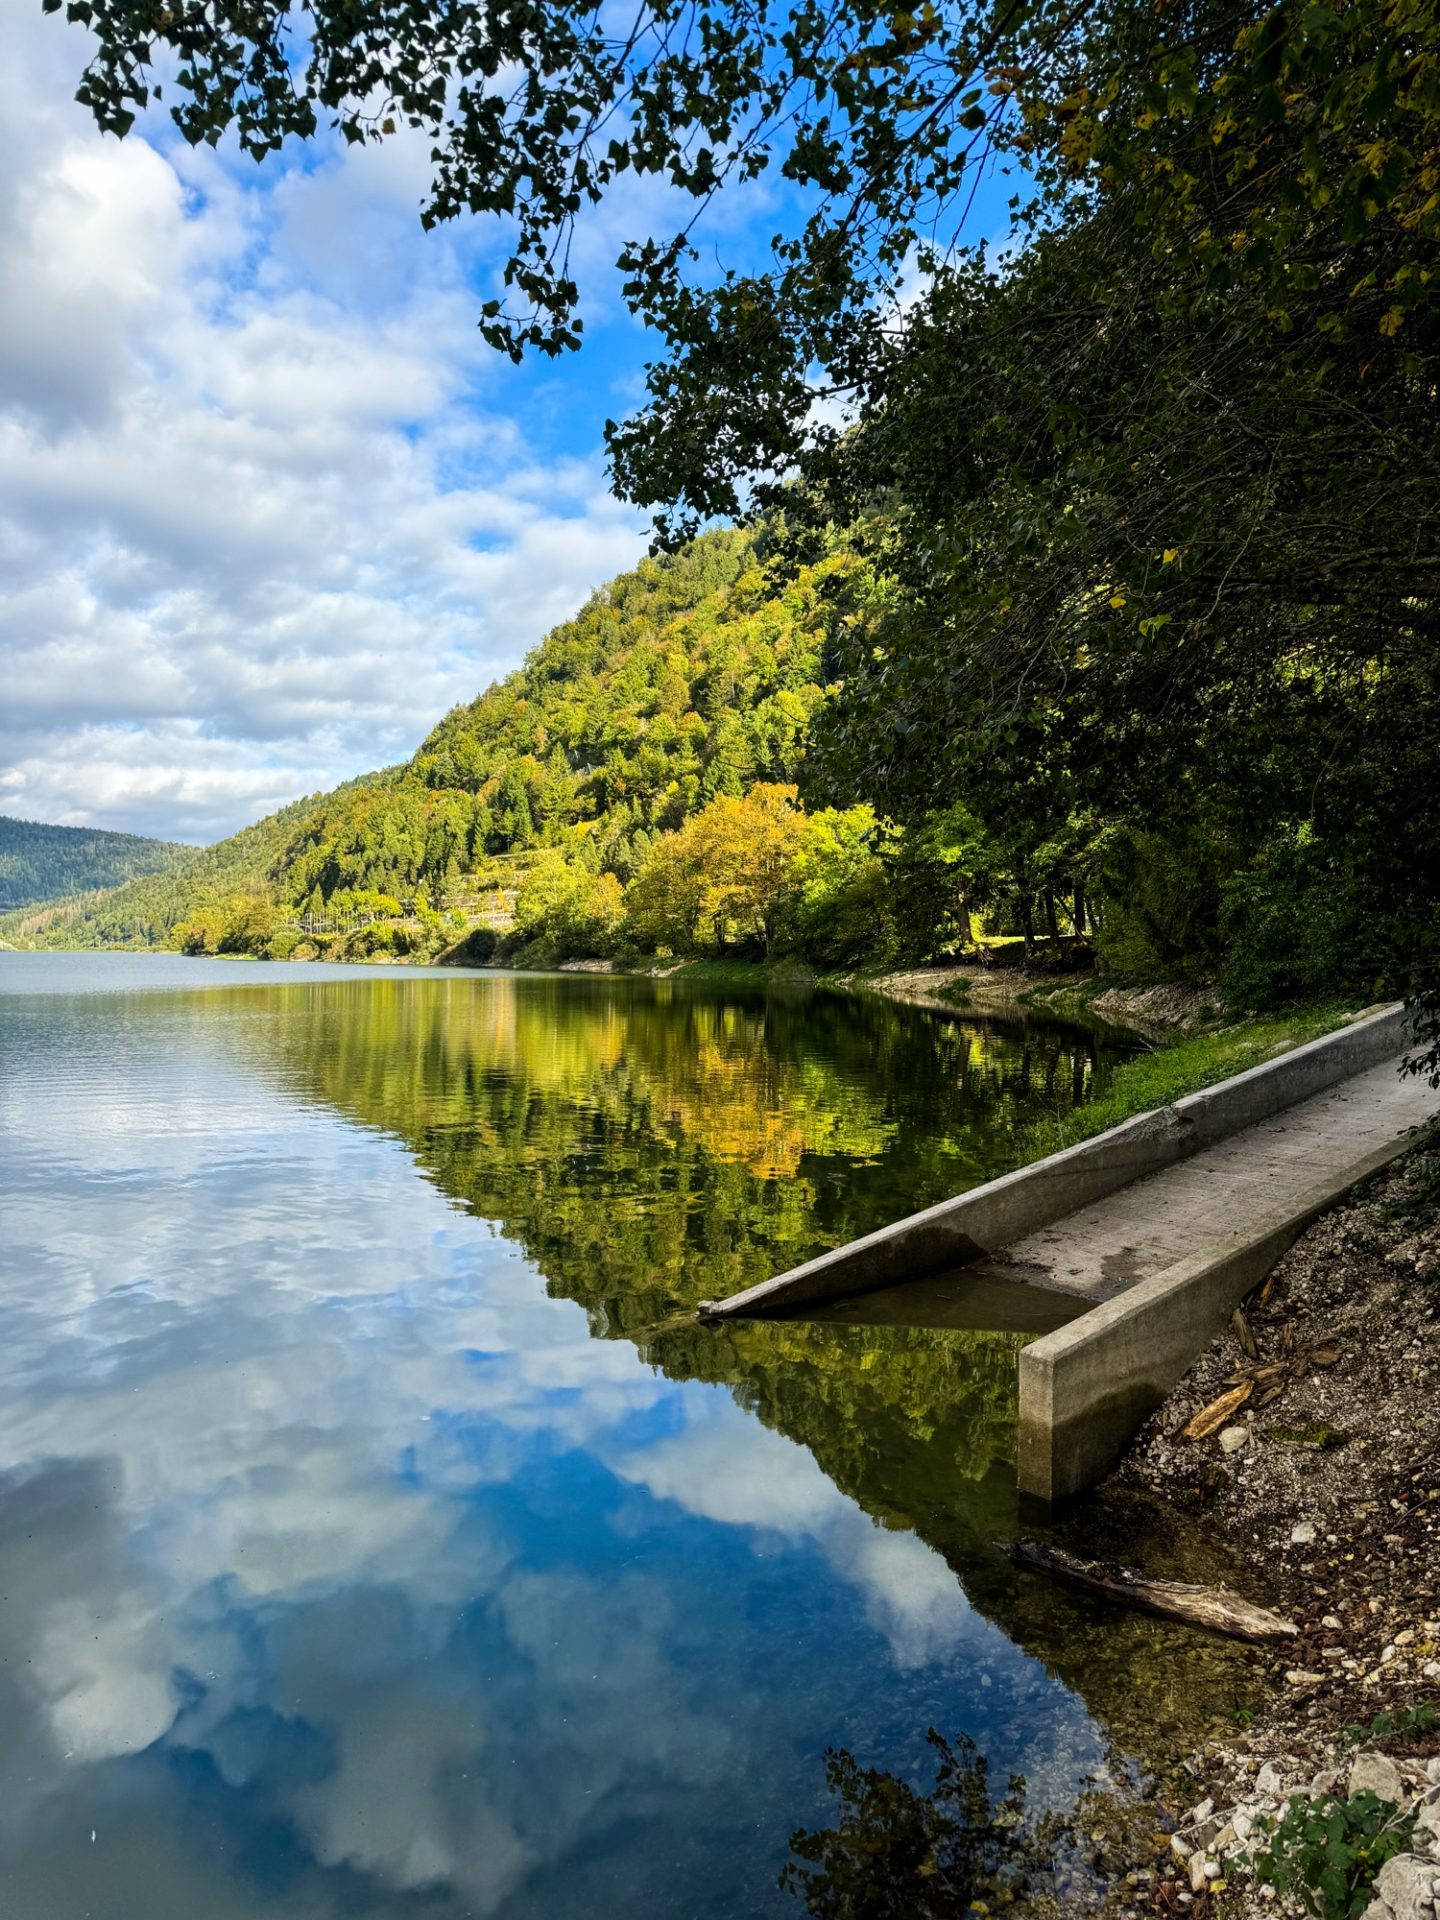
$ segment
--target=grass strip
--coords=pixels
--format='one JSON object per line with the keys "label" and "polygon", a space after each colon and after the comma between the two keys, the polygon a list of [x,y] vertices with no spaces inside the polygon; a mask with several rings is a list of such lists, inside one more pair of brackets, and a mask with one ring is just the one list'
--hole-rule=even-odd
{"label": "grass strip", "polygon": [[1113,1068],[1097,1097],[1059,1117],[1034,1123],[1021,1135],[1025,1160],[1035,1159],[1090,1138],[1140,1113],[1164,1107],[1344,1025],[1358,1010],[1332,1002],[1252,1019],[1180,1038],[1124,1061]]}

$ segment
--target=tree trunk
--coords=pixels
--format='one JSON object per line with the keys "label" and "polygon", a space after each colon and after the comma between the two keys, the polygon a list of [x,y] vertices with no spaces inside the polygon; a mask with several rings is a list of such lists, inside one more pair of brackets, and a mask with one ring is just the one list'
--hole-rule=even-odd
{"label": "tree trunk", "polygon": [[1043,902],[1045,911],[1047,930],[1053,954],[1058,957],[1061,945],[1061,940],[1057,916],[1055,895],[1053,886],[1047,883],[1043,890]]}
{"label": "tree trunk", "polygon": [[1028,888],[1022,888],[1020,896],[1020,917],[1024,947],[1024,954],[1027,965],[1034,961],[1035,947],[1033,900]]}
{"label": "tree trunk", "polygon": [[1077,878],[1074,883],[1072,915],[1076,939],[1083,939],[1086,929],[1086,913],[1085,890],[1083,881]]}

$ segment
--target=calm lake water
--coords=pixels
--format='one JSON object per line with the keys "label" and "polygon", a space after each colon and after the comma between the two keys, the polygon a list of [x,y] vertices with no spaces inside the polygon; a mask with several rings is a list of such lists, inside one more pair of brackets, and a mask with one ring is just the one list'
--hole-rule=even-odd
{"label": "calm lake water", "polygon": [[913,1780],[928,1778],[927,1728],[973,1737],[998,1771],[1023,1770],[1038,1805],[1061,1805],[1102,1761],[1121,1700],[1163,1725],[1175,1668],[1159,1624],[1126,1622],[1097,1664],[1095,1616],[1008,1570],[994,1543],[1013,1527],[1014,1335],[789,1322],[702,1330],[687,1310],[1011,1164],[1016,1127],[1086,1096],[1108,1062],[1082,1034],[964,1021],[845,996],[714,993],[672,982],[246,965],[152,957],[2,955],[0,989],[0,1912],[17,1920],[329,1920],[343,1916],[665,1917],[801,1914],[777,1881],[793,1830],[831,1824],[826,1748]]}

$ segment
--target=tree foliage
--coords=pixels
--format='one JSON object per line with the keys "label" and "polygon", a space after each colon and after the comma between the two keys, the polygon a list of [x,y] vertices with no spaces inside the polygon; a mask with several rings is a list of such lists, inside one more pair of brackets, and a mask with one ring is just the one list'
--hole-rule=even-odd
{"label": "tree foliage", "polygon": [[[1434,776],[1440,697],[1435,557],[1440,551],[1440,325],[1429,290],[1436,266],[1435,228],[1418,184],[1440,160],[1413,147],[1434,94],[1434,32],[1423,16],[1401,54],[1383,34],[1365,71],[1347,18],[1323,64],[1313,40],[1324,24],[1277,14],[1274,82],[1261,83],[1253,34],[1228,47],[1204,9],[1165,9],[1168,33],[1188,22],[1194,85],[1167,103],[1153,70],[1120,57],[1143,27],[1117,11],[1110,79],[1074,92],[1049,166],[1086,182],[1066,221],[1036,235],[1003,273],[969,262],[940,277],[921,301],[888,370],[883,400],[817,481],[829,510],[851,515],[882,501],[864,536],[880,588],[865,620],[843,631],[846,698],[827,710],[829,780],[913,821],[951,791],[996,835],[1017,829],[1033,860],[1064,838],[1088,838],[1091,877],[1133,907],[1168,891],[1192,955],[1210,969],[1238,956],[1231,984],[1261,1000],[1330,983],[1415,988],[1436,960],[1440,830],[1415,797]],[[1365,117],[1399,169],[1366,189],[1349,159]]]}
{"label": "tree foliage", "polygon": [[[379,141],[409,126],[432,141],[433,171],[422,214],[428,224],[466,213],[498,217],[509,236],[504,291],[481,315],[486,339],[511,355],[578,345],[582,294],[570,260],[575,224],[632,172],[665,180],[683,196],[675,231],[634,235],[618,256],[628,300],[665,343],[642,415],[611,433],[619,474],[634,498],[703,515],[735,511],[749,481],[837,438],[812,407],[818,390],[849,397],[863,410],[881,398],[897,335],[897,295],[912,269],[944,274],[962,243],[979,167],[1015,164],[1023,219],[1050,229],[1114,204],[1171,269],[1179,306],[1240,295],[1251,322],[1303,336],[1291,297],[1328,288],[1330,329],[1364,344],[1398,335],[1434,297],[1431,253],[1440,227],[1436,171],[1440,40],[1430,0],[1335,0],[1103,7],[1090,0],[958,0],[895,10],[864,0],[750,0],[701,7],[690,0],[646,0],[620,23],[590,0],[555,0],[520,10],[464,0],[436,9],[393,0],[363,9],[315,0],[297,17],[281,3],[160,6],[156,0],[68,0],[94,39],[79,95],[104,128],[123,134],[161,92],[187,140],[214,142],[229,131],[257,160],[328,121],[350,142]],[[772,171],[796,191],[799,213],[759,271],[701,277],[694,225],[717,192]]]}
{"label": "tree foliage", "polygon": [[782,1870],[781,1885],[800,1899],[812,1920],[958,1920],[1014,1902],[1046,1859],[1045,1847],[1025,1820],[1024,1780],[1014,1776],[1001,1796],[991,1787],[986,1758],[963,1733],[950,1742],[932,1728],[927,1736],[936,1756],[936,1781],[928,1793],[883,1770],[863,1767],[847,1749],[832,1749],[826,1756],[826,1780],[839,1805],[834,1828],[796,1832],[790,1841],[794,1859]]}

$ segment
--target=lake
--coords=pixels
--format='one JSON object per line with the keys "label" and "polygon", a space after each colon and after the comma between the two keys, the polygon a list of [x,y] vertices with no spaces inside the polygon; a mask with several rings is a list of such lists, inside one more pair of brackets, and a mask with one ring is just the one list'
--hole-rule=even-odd
{"label": "lake", "polygon": [[1100,1615],[1007,1568],[995,1545],[1014,1529],[1015,1334],[797,1321],[701,1327],[692,1308],[1014,1164],[1018,1129],[1088,1097],[1113,1055],[1079,1030],[945,1016],[839,993],[721,991],[664,980],[239,964],[153,955],[0,955],[0,1912],[19,1920],[331,1920],[331,1916],[711,1917],[803,1914],[779,1879],[795,1831],[834,1823],[827,1750],[922,1785],[933,1773],[927,1730],[973,1739],[998,1776],[1023,1771],[1035,1806],[1068,1806],[1085,1775],[1124,1762],[1131,1721],[1162,1730],[1184,1716],[1175,1628],[1126,1620],[1097,1655]]}

